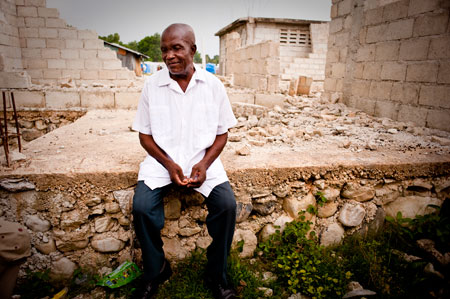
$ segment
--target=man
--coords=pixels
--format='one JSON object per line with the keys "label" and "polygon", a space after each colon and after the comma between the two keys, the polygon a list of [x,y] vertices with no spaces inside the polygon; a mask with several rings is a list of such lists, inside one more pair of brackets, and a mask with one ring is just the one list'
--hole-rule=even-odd
{"label": "man", "polygon": [[171,276],[170,264],[164,257],[160,232],[164,225],[163,197],[171,184],[182,188],[192,188],[203,195],[209,212],[206,221],[208,231],[213,240],[207,251],[206,281],[216,298],[235,298],[234,291],[228,287],[226,278],[227,260],[234,232],[236,209],[235,198],[219,156],[226,144],[228,131],[236,122],[224,86],[216,77],[201,69],[196,69],[193,64],[193,58],[196,51],[195,36],[191,26],[184,24],[172,24],[163,31],[161,38],[162,57],[167,67],[148,78],[144,84],[133,128],[139,132],[140,143],[148,154],[146,158],[141,164],[133,202],[134,225],[137,237],[141,245],[144,265],[144,284],[138,294],[138,298],[149,298],[156,293],[158,286]]}

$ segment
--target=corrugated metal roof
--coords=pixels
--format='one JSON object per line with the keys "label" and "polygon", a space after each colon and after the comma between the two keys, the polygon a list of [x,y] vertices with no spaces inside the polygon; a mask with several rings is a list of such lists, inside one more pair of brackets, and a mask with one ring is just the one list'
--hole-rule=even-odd
{"label": "corrugated metal roof", "polygon": [[144,58],[148,58],[150,57],[146,55],[141,53],[128,48],[115,43],[111,43],[106,41],[104,41],[104,43],[112,46],[118,48],[122,49],[128,52],[130,52],[139,56],[146,57]]}

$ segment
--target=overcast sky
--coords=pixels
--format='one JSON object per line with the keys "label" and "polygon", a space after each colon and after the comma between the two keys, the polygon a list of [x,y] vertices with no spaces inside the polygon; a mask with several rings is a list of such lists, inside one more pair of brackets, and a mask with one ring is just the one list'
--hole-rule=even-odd
{"label": "overcast sky", "polygon": [[117,32],[121,36],[121,41],[127,43],[134,40],[138,41],[148,35],[152,35],[157,32],[161,33],[170,23],[186,23],[192,26],[196,34],[198,50],[212,56],[219,54],[219,38],[213,35],[219,30],[239,18],[250,16],[255,17],[263,17],[286,18],[316,20],[329,20],[331,0],[157,0],[47,0],[47,7],[58,8],[61,18],[65,19],[67,23],[80,29],[92,29],[102,36]]}

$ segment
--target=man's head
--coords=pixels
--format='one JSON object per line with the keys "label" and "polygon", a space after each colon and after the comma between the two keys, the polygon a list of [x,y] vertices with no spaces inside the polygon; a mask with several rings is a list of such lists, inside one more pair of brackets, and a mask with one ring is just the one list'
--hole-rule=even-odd
{"label": "man's head", "polygon": [[195,36],[192,27],[186,24],[181,24],[177,23],[169,26],[163,31],[161,38],[161,48],[163,61],[165,62],[171,75],[178,76],[186,76],[193,72],[193,58],[196,51]]}

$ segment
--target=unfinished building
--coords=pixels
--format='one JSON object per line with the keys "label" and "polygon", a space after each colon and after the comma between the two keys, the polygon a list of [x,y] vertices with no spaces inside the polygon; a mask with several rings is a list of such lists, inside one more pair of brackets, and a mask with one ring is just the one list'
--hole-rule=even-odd
{"label": "unfinished building", "polygon": [[417,125],[450,131],[450,44],[449,1],[430,0],[333,0],[330,23],[324,98],[330,101],[340,101],[351,107],[359,108],[369,114],[405,122],[413,122]]}
{"label": "unfinished building", "polygon": [[273,18],[259,18],[247,17],[238,19],[220,30],[216,34],[220,39],[220,67],[219,74],[227,76],[233,76],[233,83],[237,86],[247,87],[258,91],[279,92],[288,90],[291,79],[297,79],[300,75],[313,78],[313,89],[320,90],[323,86],[328,33],[328,22],[320,21]]}

